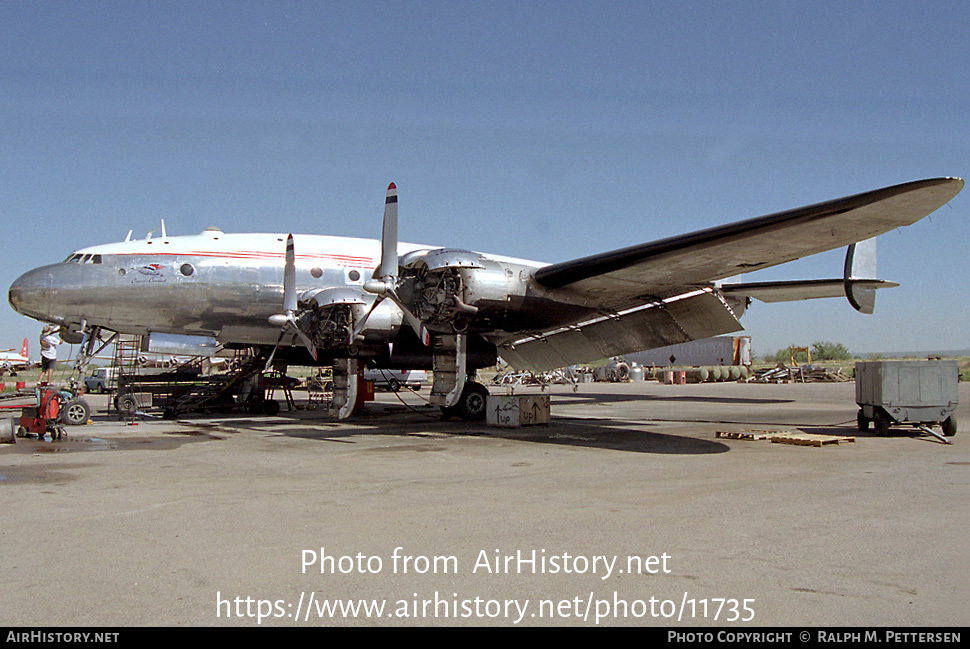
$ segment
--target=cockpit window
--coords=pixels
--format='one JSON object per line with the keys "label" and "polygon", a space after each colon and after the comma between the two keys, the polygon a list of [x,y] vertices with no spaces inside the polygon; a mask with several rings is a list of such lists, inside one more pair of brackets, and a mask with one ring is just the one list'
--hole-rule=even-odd
{"label": "cockpit window", "polygon": [[73,253],[65,259],[63,263],[86,263],[101,264],[103,263],[101,254],[91,254]]}

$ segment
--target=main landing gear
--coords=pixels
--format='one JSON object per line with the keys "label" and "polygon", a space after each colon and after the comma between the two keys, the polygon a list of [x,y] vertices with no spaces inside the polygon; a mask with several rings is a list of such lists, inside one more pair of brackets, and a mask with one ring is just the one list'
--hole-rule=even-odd
{"label": "main landing gear", "polygon": [[441,406],[442,413],[447,417],[456,417],[468,421],[479,421],[485,419],[487,398],[489,393],[485,386],[477,382],[469,381],[465,383],[464,388],[457,402],[451,406]]}
{"label": "main landing gear", "polygon": [[[466,368],[466,336],[462,334],[438,334],[433,339],[433,382],[429,404],[438,406],[446,417],[457,417],[467,421],[477,421],[485,418],[488,390],[484,385],[468,379],[468,372]],[[331,413],[341,420],[351,416],[357,399],[358,380],[360,360],[352,358],[335,359],[333,373],[333,393]]]}

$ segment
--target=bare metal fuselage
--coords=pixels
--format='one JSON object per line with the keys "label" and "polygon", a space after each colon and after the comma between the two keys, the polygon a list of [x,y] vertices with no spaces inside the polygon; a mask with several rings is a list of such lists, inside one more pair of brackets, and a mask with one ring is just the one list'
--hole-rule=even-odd
{"label": "bare metal fuselage", "polygon": [[[215,233],[188,237],[125,242],[81,250],[66,261],[34,269],[20,277],[10,289],[10,302],[19,312],[40,320],[55,322],[71,327],[84,323],[123,333],[142,334],[155,332],[216,337],[225,344],[275,344],[281,331],[267,319],[279,311],[282,300],[282,235],[230,235]],[[353,254],[320,253],[310,261],[301,260],[297,268],[299,285],[304,289],[360,284],[364,273],[371,271],[375,262],[358,240]],[[385,319],[396,319],[389,308]],[[280,250],[270,249],[273,242]]]}
{"label": "bare metal fuselage", "polygon": [[[171,334],[213,337],[225,346],[271,346],[279,343],[291,349],[292,358],[304,363],[299,340],[268,320],[280,311],[283,300],[283,263],[286,234],[228,234],[209,230],[199,235],[123,242],[81,249],[62,262],[30,270],[15,281],[9,292],[9,302],[20,313],[39,320],[61,324],[69,331],[93,327],[129,334]],[[296,288],[302,296],[318,290],[350,290],[361,303],[358,309],[369,310],[376,297],[362,290],[363,283],[371,277],[380,257],[380,241],[313,235],[296,235]],[[390,301],[382,301],[371,314],[364,332],[364,355],[390,363],[391,348],[398,346],[397,366],[428,367],[431,355],[414,356],[407,325],[402,329],[402,312]],[[522,309],[510,309],[509,293],[518,293],[517,308],[525,301],[525,281],[537,264],[504,258],[487,262],[496,265],[492,273],[477,273],[478,285],[487,277],[498,277],[490,285],[477,288],[503,297],[480,312],[491,330],[515,327],[504,320],[522,318]],[[430,248],[401,243],[401,254]],[[322,350],[321,363],[346,350]],[[494,363],[494,350],[482,357],[481,364]],[[547,318],[550,310],[537,305],[536,312]],[[468,291],[477,290],[473,282]]]}

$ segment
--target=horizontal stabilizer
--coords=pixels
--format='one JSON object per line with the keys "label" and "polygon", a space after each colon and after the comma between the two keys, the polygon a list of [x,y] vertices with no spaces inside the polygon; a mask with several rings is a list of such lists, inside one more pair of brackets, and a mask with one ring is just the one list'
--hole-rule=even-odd
{"label": "horizontal stabilizer", "polygon": [[729,284],[724,284],[720,288],[725,297],[750,297],[768,303],[824,298],[842,297],[847,295],[847,287],[853,287],[849,290],[871,290],[896,287],[899,283],[875,279],[846,280],[842,279],[819,279],[811,280],[775,281]]}
{"label": "horizontal stabilizer", "polygon": [[843,279],[779,281],[722,284],[720,289],[725,298],[754,298],[767,303],[838,297],[845,296],[856,310],[868,314],[874,313],[875,289],[898,287],[898,283],[873,278],[876,272],[876,246],[875,237],[847,247]]}

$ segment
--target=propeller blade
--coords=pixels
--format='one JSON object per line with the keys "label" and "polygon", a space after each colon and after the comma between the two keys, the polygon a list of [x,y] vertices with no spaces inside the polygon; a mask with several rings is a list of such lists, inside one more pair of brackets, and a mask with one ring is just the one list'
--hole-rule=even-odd
{"label": "propeller blade", "polygon": [[378,280],[398,276],[398,254],[397,250],[398,236],[398,198],[396,185],[392,182],[388,187],[386,199],[382,232],[382,257],[377,273]]}
{"label": "propeller blade", "polygon": [[375,273],[374,279],[364,282],[363,289],[378,296],[371,308],[367,313],[356,325],[350,335],[349,344],[353,344],[357,336],[362,332],[367,321],[373,311],[384,298],[390,298],[402,312],[405,318],[425,347],[430,345],[430,336],[423,324],[405,305],[395,291],[398,282],[399,262],[397,249],[398,229],[398,199],[396,185],[392,182],[388,187],[385,208],[381,244],[381,261]]}
{"label": "propeller blade", "polygon": [[316,348],[309,336],[300,328],[297,322],[295,313],[298,306],[298,298],[296,291],[295,248],[293,234],[287,236],[284,267],[283,300],[283,313],[268,317],[270,322],[281,327],[280,337],[270,356],[266,366],[267,370],[269,369],[281,342],[288,329],[292,329],[301,340],[315,361],[319,359]]}
{"label": "propeller blade", "polygon": [[295,311],[297,307],[295,260],[295,249],[293,235],[289,234],[287,238],[286,247],[284,271],[284,290],[283,309],[285,313],[291,313]]}
{"label": "propeller blade", "polygon": [[383,296],[379,296],[364,316],[355,326],[349,336],[348,344],[351,346],[362,331],[365,325],[370,316],[384,298]]}
{"label": "propeller blade", "polygon": [[420,319],[416,316],[406,307],[397,294],[393,289],[387,292],[388,297],[395,303],[402,312],[404,316],[424,346],[430,346],[430,336]]}
{"label": "propeller blade", "polygon": [[277,342],[268,358],[265,366],[264,367],[264,372],[269,372],[272,368],[272,364],[276,353],[278,349],[283,337],[285,332],[281,330],[280,336]]}
{"label": "propeller blade", "polygon": [[276,352],[279,347],[275,345],[268,359],[263,371],[267,372],[271,371],[272,367],[272,363]]}
{"label": "propeller blade", "polygon": [[287,315],[289,315],[288,325],[293,329],[304,344],[304,345],[315,361],[319,360],[316,348],[309,336],[299,327],[292,312]]}

